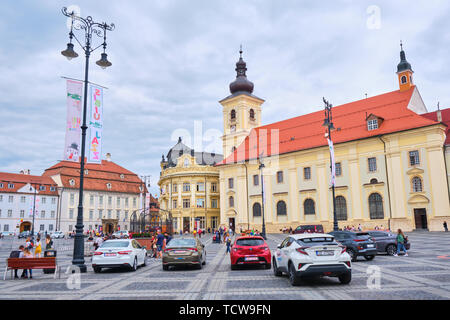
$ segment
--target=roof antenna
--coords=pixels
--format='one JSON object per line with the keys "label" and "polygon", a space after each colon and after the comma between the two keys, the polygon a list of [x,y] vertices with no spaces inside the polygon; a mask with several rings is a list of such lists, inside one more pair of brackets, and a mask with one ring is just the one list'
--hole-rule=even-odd
{"label": "roof antenna", "polygon": [[403,40],[400,40],[401,51],[402,50],[403,52],[402,41]]}

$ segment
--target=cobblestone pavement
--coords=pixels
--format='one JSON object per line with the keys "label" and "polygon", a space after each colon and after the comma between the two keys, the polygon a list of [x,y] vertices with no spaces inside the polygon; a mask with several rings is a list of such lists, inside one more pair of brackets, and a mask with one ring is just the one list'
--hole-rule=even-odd
{"label": "cobblestone pavement", "polygon": [[[163,271],[160,261],[149,257],[147,266],[141,267],[135,272],[119,270],[105,270],[98,274],[93,273],[90,263],[91,257],[86,258],[88,272],[80,275],[80,287],[67,285],[69,274],[61,273],[61,279],[53,279],[53,275],[44,274],[41,270],[34,270],[32,280],[12,280],[9,271],[5,281],[0,280],[0,299],[131,299],[135,300],[142,299],[212,300],[223,299],[241,300],[256,299],[271,299],[294,300],[311,299],[340,300],[383,299],[394,300],[417,299],[450,299],[450,233],[415,232],[407,234],[412,244],[408,257],[379,255],[371,262],[361,258],[353,264],[352,281],[349,285],[341,285],[336,278],[322,278],[306,282],[301,287],[292,287],[289,283],[287,277],[275,278],[271,270],[255,268],[231,271],[225,245],[212,243],[211,235],[203,236],[201,240],[206,245],[207,262],[203,269],[180,268]],[[58,249],[58,263],[66,267],[71,264],[72,240],[56,240],[55,245]],[[20,244],[19,240],[3,239],[0,243],[0,270],[4,271],[6,259],[12,249]],[[367,271],[369,266],[379,266],[381,273],[380,289],[370,289],[367,285],[369,277]],[[272,253],[285,236],[281,234],[272,234],[267,237]]]}

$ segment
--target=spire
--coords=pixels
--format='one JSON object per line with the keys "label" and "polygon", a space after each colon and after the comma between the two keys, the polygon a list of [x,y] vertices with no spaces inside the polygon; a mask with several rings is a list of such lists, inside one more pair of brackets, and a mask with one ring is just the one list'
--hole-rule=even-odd
{"label": "spire", "polygon": [[403,46],[402,41],[400,41],[400,45],[401,49],[400,54],[400,58],[401,60],[397,67],[397,72],[400,72],[408,70],[412,71],[411,65],[406,59],[405,51],[403,50]]}
{"label": "spire", "polygon": [[247,67],[246,69],[246,64],[242,57],[242,44],[240,47],[240,52],[239,50],[240,56],[239,61],[236,63],[236,67],[235,71],[237,72],[236,79],[236,80],[231,83],[230,84],[230,92],[233,94],[237,92],[243,92],[252,93],[254,87],[253,83],[248,80],[246,75]]}

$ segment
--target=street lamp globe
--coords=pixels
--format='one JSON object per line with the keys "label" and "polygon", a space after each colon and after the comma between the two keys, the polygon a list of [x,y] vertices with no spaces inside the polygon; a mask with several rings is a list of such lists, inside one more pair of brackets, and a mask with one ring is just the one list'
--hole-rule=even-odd
{"label": "street lamp globe", "polygon": [[72,60],[70,59],[74,58],[78,57],[78,55],[74,50],[74,45],[72,43],[68,43],[67,45],[67,49],[63,51],[61,51],[61,54],[67,58],[68,60]]}
{"label": "street lamp globe", "polygon": [[96,62],[96,64],[103,68],[101,69],[106,69],[106,68],[111,66],[113,64],[107,60],[107,55],[106,53],[102,53],[101,55],[101,59]]}

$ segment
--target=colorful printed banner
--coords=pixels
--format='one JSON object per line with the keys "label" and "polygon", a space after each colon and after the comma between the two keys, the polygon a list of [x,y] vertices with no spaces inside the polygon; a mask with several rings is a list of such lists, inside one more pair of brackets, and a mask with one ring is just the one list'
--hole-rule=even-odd
{"label": "colorful printed banner", "polygon": [[335,172],[335,165],[334,148],[333,143],[328,137],[327,139],[330,151],[331,167],[331,177],[330,184],[331,186],[335,186],[336,175]]}
{"label": "colorful printed banner", "polygon": [[89,125],[90,137],[87,145],[89,149],[88,154],[88,163],[96,163],[101,164],[102,146],[102,138],[103,116],[103,89],[100,87],[91,84],[90,89],[90,106],[91,110],[89,120]]}
{"label": "colorful printed banner", "polygon": [[82,87],[83,83],[78,81],[67,80],[66,87],[67,85],[67,114],[65,143],[64,154],[63,160],[78,162],[81,149],[80,147],[81,131],[81,109]]}

